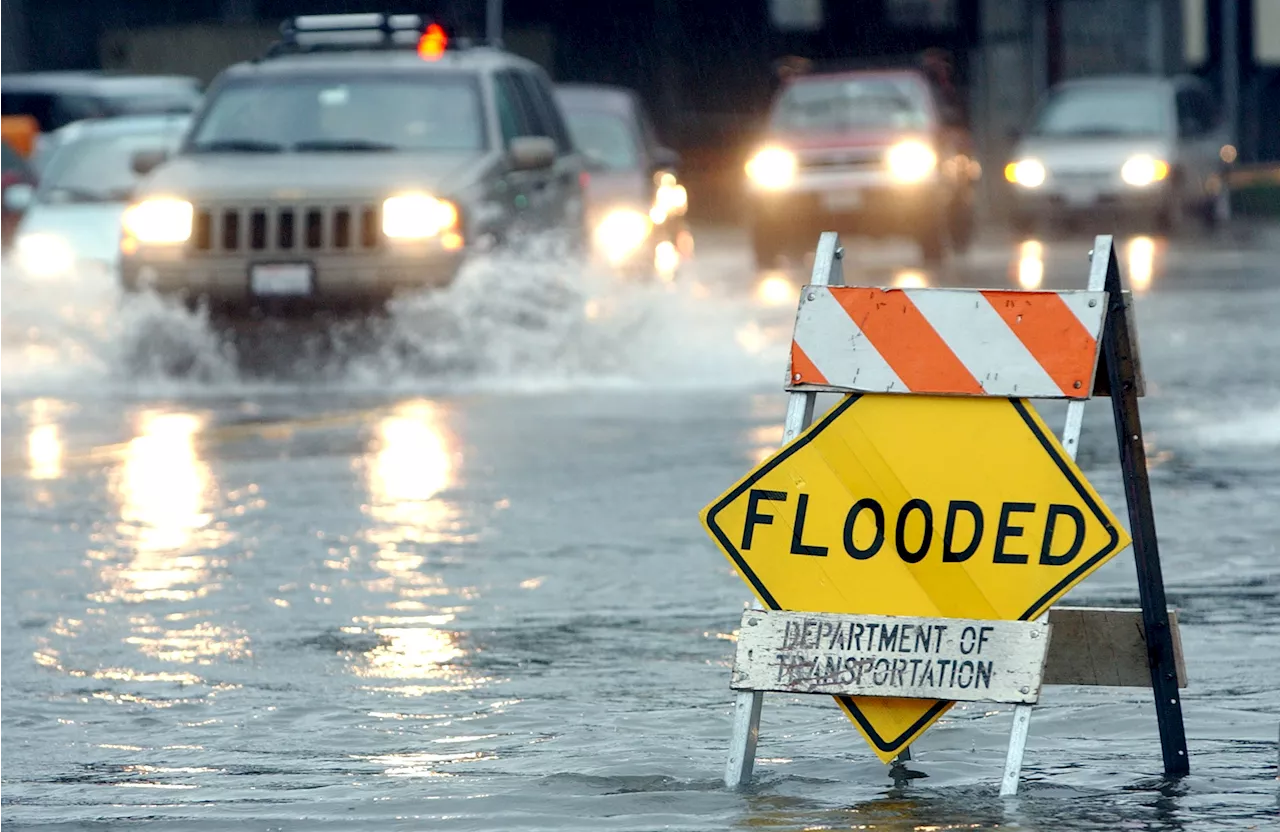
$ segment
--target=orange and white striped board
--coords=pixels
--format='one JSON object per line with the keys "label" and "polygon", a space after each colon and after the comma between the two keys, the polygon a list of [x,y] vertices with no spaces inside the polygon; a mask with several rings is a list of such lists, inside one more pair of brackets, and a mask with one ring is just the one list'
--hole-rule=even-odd
{"label": "orange and white striped board", "polygon": [[899,289],[811,286],[802,291],[791,350],[788,390],[1065,399],[1087,399],[1092,395],[1108,295],[1101,291],[1016,291],[961,289]]}

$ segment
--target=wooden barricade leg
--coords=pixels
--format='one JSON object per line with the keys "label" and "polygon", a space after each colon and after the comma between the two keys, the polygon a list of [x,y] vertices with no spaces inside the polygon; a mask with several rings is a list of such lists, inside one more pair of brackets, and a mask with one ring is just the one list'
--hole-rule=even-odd
{"label": "wooden barricade leg", "polygon": [[[1001,797],[1014,796],[1017,791],[1033,705],[1016,705],[1014,711],[1013,723],[1000,790]],[[1074,461],[1077,454],[1086,400],[1073,400],[1068,403],[1061,441],[1066,454]],[[1087,289],[1100,292],[1105,287],[1107,275],[1107,258],[1098,256],[1100,249],[1096,246],[1092,257]]]}
{"label": "wooden barricade leg", "polygon": [[1148,649],[1148,658],[1166,777],[1177,777],[1190,773],[1178,681],[1176,660],[1159,555],[1142,428],[1138,407],[1136,362],[1129,313],[1122,295],[1119,271],[1112,236],[1097,236],[1094,249],[1094,262],[1105,261],[1105,287],[1109,306],[1103,332],[1103,354],[1107,372],[1125,491],[1139,592]]}
{"label": "wooden barricade leg", "polygon": [[[725,785],[730,788],[737,788],[748,784],[752,778],[763,698],[761,691],[741,691],[736,695],[733,729],[725,772]],[[824,231],[820,237],[811,274],[810,285],[843,285],[843,250],[839,247],[837,233]],[[791,441],[813,422],[817,393],[802,392],[789,395],[784,427],[783,444]],[[750,603],[755,606],[754,598]]]}

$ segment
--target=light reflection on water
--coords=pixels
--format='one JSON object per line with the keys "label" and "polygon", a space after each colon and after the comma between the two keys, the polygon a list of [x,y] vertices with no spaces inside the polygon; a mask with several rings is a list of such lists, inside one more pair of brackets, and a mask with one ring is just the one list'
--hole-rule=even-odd
{"label": "light reflection on water", "polygon": [[389,777],[415,778],[452,777],[452,773],[440,770],[440,766],[452,763],[471,762],[495,758],[482,752],[464,752],[449,754],[416,752],[412,753],[366,756],[359,756],[355,758],[383,768],[382,774]]}
{"label": "light reflection on water", "polygon": [[456,484],[461,457],[456,437],[446,428],[442,406],[428,400],[416,399],[402,403],[377,423],[369,451],[361,462],[370,498],[364,510],[372,521],[365,537],[378,548],[371,566],[381,575],[365,582],[366,591],[388,595],[385,614],[366,616],[360,621],[379,637],[379,645],[362,656],[351,672],[370,680],[398,680],[412,683],[378,688],[404,697],[474,687],[480,680],[455,662],[465,656],[455,632],[444,628],[455,619],[454,609],[431,604],[430,598],[475,597],[472,588],[448,588],[439,574],[430,571],[428,555],[434,545],[463,543],[473,538],[465,530],[457,506],[444,496]]}
{"label": "light reflection on water", "polygon": [[59,426],[53,423],[33,425],[28,436],[28,453],[30,474],[33,479],[42,480],[56,479],[62,476],[63,470],[62,466],[63,448]]}
{"label": "light reflection on water", "polygon": [[[456,439],[444,426],[439,406],[427,400],[414,400],[402,404],[378,423],[372,449],[364,461],[370,500],[364,511],[376,522],[369,534],[371,541],[390,549],[403,542],[427,543],[465,540],[466,536],[459,533],[456,509],[438,495],[455,484]],[[416,569],[422,564],[420,558],[387,565],[392,569]]]}
{"label": "light reflection on water", "polygon": [[[123,446],[123,459],[109,482],[119,513],[112,538],[113,547],[89,552],[91,559],[103,561],[100,576],[104,589],[89,596],[92,601],[137,606],[125,619],[129,628],[121,641],[154,662],[205,666],[250,655],[248,634],[208,620],[209,612],[184,607],[220,589],[212,569],[218,564],[207,551],[227,541],[228,536],[214,527],[212,508],[217,499],[217,485],[207,463],[200,457],[197,440],[205,421],[193,413],[149,411],[138,416],[136,436]],[[203,680],[189,672],[162,671],[143,667],[105,667],[90,674],[103,681],[197,684]],[[142,696],[123,699],[160,706]]]}
{"label": "light reflection on water", "polygon": [[757,426],[747,431],[744,438],[748,446],[747,455],[752,465],[758,465],[779,449],[782,442],[784,434],[783,424],[771,424]]}
{"label": "light reflection on water", "polygon": [[[64,474],[65,447],[58,419],[66,405],[56,400],[45,398],[37,398],[30,403],[28,410],[28,429],[26,445],[28,474],[32,480],[44,482],[60,479]],[[42,486],[35,489],[33,496],[37,503],[49,505],[53,500],[52,491]]]}
{"label": "light reflection on water", "polygon": [[1126,268],[1125,275],[1131,288],[1134,292],[1141,293],[1150,288],[1155,272],[1155,263],[1157,248],[1155,241],[1151,237],[1139,236],[1130,239],[1125,246],[1125,262]]}
{"label": "light reflection on water", "polygon": [[1044,246],[1039,240],[1030,239],[1022,242],[1019,247],[1019,252],[1016,270],[1018,282],[1021,288],[1028,290],[1039,289],[1043,281],[1045,272],[1044,253]]}
{"label": "light reflection on water", "polygon": [[[186,413],[147,413],[141,417],[139,435],[130,441],[114,489],[120,503],[119,538],[130,542],[139,553],[171,552],[185,547],[197,532],[211,523],[206,502],[212,482],[208,467],[197,455],[195,437],[202,427],[202,420],[197,415]],[[139,577],[144,581],[155,581],[164,586],[174,584],[162,570],[143,568]]]}

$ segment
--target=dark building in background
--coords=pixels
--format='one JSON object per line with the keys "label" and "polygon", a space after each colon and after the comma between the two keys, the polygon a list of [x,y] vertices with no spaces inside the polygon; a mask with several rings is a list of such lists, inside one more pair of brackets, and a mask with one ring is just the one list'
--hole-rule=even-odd
{"label": "dark building in background", "polygon": [[[819,63],[915,61],[926,48],[943,48],[952,54],[960,77],[977,40],[977,0],[759,0],[743,3],[700,0],[504,0],[504,45],[543,64],[556,80],[613,83],[638,89],[648,104],[666,141],[685,153],[689,168],[707,176],[706,188],[736,187],[746,146],[777,85],[774,61],[782,55],[803,55]],[[7,47],[5,70],[108,67],[148,72],[179,72],[209,78],[224,65],[262,52],[279,21],[292,15],[376,11],[427,13],[443,21],[456,35],[483,35],[486,0],[442,0],[432,3],[337,0],[100,0],[91,4],[75,0],[3,0],[6,42],[22,43],[11,62]]]}
{"label": "dark building in background", "polygon": [[[778,83],[775,62],[784,55],[804,56],[820,66],[918,61],[926,49],[948,52],[988,171],[1001,169],[1010,131],[1023,123],[1037,98],[1057,80],[1097,73],[1198,71],[1221,89],[1237,89],[1241,160],[1280,158],[1280,128],[1264,114],[1278,112],[1277,71],[1280,61],[1280,0],[745,0],[504,0],[505,46],[543,64],[557,80],[614,83],[638,89],[653,112],[663,137],[683,154],[720,203],[731,203],[751,139]],[[295,14],[381,11],[430,13],[459,35],[482,35],[486,0],[419,2],[344,0],[3,0],[3,71],[98,67],[188,73],[208,79],[224,65],[260,53],[273,38],[278,21]],[[1236,56],[1224,47],[1223,13],[1236,10]],[[1236,66],[1237,85],[1222,66]]]}

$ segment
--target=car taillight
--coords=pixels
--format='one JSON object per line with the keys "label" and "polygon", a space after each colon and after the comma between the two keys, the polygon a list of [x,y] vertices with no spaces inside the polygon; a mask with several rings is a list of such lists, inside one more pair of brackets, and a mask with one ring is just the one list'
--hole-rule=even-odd
{"label": "car taillight", "polygon": [[585,190],[589,186],[590,178],[590,174],[586,171],[582,171],[579,175],[579,181],[581,188]]}

